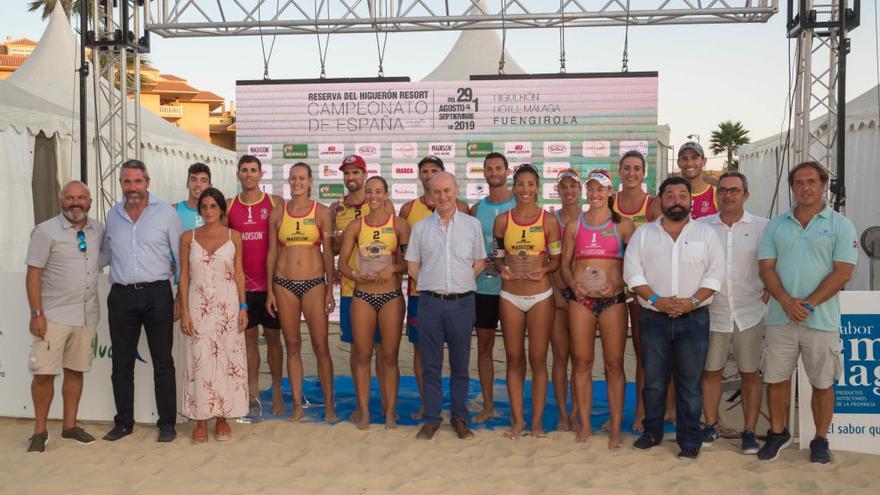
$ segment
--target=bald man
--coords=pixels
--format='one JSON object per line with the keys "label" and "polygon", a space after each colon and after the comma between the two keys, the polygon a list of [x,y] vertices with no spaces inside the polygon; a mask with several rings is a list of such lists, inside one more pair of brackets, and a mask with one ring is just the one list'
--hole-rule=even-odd
{"label": "bald man", "polygon": [[27,253],[26,289],[30,307],[30,329],[33,339],[29,362],[33,377],[31,389],[35,416],[34,433],[30,440],[27,452],[37,453],[44,452],[49,438],[46,425],[49,409],[53,398],[55,377],[63,372],[63,427],[60,438],[83,444],[93,443],[95,439],[75,423],[83,386],[83,373],[91,369],[92,345],[99,317],[97,278],[99,270],[99,254],[104,232],[104,225],[88,216],[92,201],[89,189],[81,181],[73,181],[63,186],[59,198],[61,213],[38,225],[33,230]]}
{"label": "bald man", "polygon": [[449,348],[451,403],[451,422],[459,439],[474,437],[467,424],[468,414],[466,404],[469,381],[469,366],[471,335],[475,317],[475,304],[476,276],[482,271],[487,257],[483,240],[481,224],[478,220],[457,208],[458,187],[452,174],[441,170],[428,181],[428,193],[435,207],[432,213],[414,225],[405,258],[408,263],[408,272],[419,294],[418,311],[420,321],[418,345],[421,349],[425,391],[424,408],[424,424],[417,435],[418,439],[431,440],[441,424],[443,341]]}

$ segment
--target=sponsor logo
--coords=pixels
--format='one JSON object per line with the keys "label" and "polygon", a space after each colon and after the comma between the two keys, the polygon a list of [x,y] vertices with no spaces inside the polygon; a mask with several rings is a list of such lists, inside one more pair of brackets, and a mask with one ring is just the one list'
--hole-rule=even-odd
{"label": "sponsor logo", "polygon": [[505,153],[508,158],[526,158],[532,156],[532,142],[505,142]]}
{"label": "sponsor logo", "polygon": [[466,170],[466,179],[484,179],[483,168],[483,162],[468,162]]}
{"label": "sponsor logo", "polygon": [[262,177],[263,180],[270,180],[272,179],[273,171],[273,166],[270,164],[263,164],[261,168],[263,176]]}
{"label": "sponsor logo", "polygon": [[283,158],[288,159],[304,159],[308,157],[308,144],[283,144]]}
{"label": "sponsor logo", "polygon": [[416,164],[393,164],[392,167],[392,179],[418,179],[418,170]]}
{"label": "sponsor logo", "polygon": [[390,234],[394,233],[394,228],[392,227],[384,227],[381,229],[381,233],[386,234]]}
{"label": "sponsor logo", "polygon": [[247,154],[252,155],[262,160],[272,159],[272,144],[251,144],[247,146]]}
{"label": "sponsor logo", "polygon": [[343,175],[342,173],[335,164],[329,164],[325,163],[320,165],[320,169],[319,176],[322,179],[342,179]]}
{"label": "sponsor logo", "polygon": [[363,159],[374,158],[381,158],[381,147],[380,143],[359,143],[355,145],[355,154],[360,155]]}
{"label": "sponsor logo", "polygon": [[442,158],[451,158],[455,156],[455,144],[451,142],[445,143],[430,143],[429,145],[428,154],[436,156]]}
{"label": "sponsor logo", "polygon": [[632,150],[636,150],[640,152],[643,156],[647,156],[648,150],[649,145],[647,140],[641,141],[619,141],[619,155],[621,156],[627,152]]}
{"label": "sponsor logo", "polygon": [[367,163],[367,176],[370,177],[377,175],[381,175],[381,165],[378,163]]}
{"label": "sponsor logo", "polygon": [[566,141],[549,141],[543,143],[543,157],[570,157],[570,142]]}
{"label": "sponsor logo", "polygon": [[560,199],[559,195],[556,189],[556,183],[546,183],[542,185],[543,191],[543,198],[550,200],[559,201]]}
{"label": "sponsor logo", "polygon": [[267,194],[273,194],[273,184],[261,183],[259,187],[261,191]]}
{"label": "sponsor logo", "polygon": [[319,199],[332,199],[334,200],[342,198],[345,190],[344,185],[340,184],[321,184],[318,188],[318,195]]}
{"label": "sponsor logo", "polygon": [[569,162],[545,162],[543,165],[543,177],[551,179],[557,179],[560,172],[569,168],[571,168]]}
{"label": "sponsor logo", "polygon": [[466,190],[466,198],[473,200],[478,200],[488,196],[489,192],[488,184],[484,183],[468,183]]}
{"label": "sponsor logo", "polygon": [[326,159],[332,159],[339,160],[343,157],[344,151],[344,144],[325,144],[321,143],[323,144],[319,144],[319,158],[323,160]]}
{"label": "sponsor logo", "polygon": [[264,239],[264,231],[255,231],[253,232],[242,232],[241,237],[243,241],[256,241]]}
{"label": "sponsor logo", "polygon": [[582,141],[582,153],[583,157],[610,157],[610,141]]}
{"label": "sponsor logo", "polygon": [[418,188],[417,184],[393,184],[391,187],[391,195],[392,199],[401,200],[407,200],[416,199],[418,196]]}
{"label": "sponsor logo", "polygon": [[467,157],[484,157],[493,151],[493,143],[489,142],[468,142],[467,145],[467,152],[466,150]]}
{"label": "sponsor logo", "polygon": [[418,154],[418,147],[417,143],[392,143],[392,159],[416,159]]}
{"label": "sponsor logo", "polygon": [[259,214],[262,221],[267,221],[270,216],[271,212],[268,208],[264,207],[263,206],[260,210]]}

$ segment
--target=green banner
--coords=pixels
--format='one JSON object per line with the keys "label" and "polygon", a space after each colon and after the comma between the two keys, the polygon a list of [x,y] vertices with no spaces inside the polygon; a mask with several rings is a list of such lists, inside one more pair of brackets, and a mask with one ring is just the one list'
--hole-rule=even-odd
{"label": "green banner", "polygon": [[308,156],[308,144],[283,144],[283,157],[287,159],[306,159]]}

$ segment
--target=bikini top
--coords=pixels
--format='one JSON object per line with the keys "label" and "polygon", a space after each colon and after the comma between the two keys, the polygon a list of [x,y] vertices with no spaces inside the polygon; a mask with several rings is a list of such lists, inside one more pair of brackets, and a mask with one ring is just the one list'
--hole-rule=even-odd
{"label": "bikini top", "polygon": [[289,202],[284,205],[282,222],[278,234],[278,240],[284,247],[297,246],[320,246],[322,242],[322,234],[317,225],[316,218],[317,202],[313,202],[312,206],[307,214],[303,216],[296,216],[289,214],[287,206]]}
{"label": "bikini top", "polygon": [[585,215],[581,214],[577,224],[577,230],[575,236],[575,259],[624,259],[624,246],[616,225],[610,218],[603,226],[593,227],[586,224]]}

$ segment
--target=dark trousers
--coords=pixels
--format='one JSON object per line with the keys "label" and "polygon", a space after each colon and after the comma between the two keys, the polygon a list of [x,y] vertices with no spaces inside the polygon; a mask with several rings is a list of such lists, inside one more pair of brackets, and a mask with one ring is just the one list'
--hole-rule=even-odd
{"label": "dark trousers", "polygon": [[419,296],[418,317],[419,346],[421,352],[425,394],[424,409],[425,423],[441,424],[443,349],[444,341],[448,344],[450,369],[451,415],[452,420],[468,419],[467,400],[469,384],[469,366],[471,339],[475,315],[474,295],[448,301],[422,294]]}
{"label": "dark trousers", "polygon": [[676,318],[671,318],[665,314],[641,308],[639,318],[642,357],[645,373],[645,386],[642,392],[645,406],[644,432],[659,442],[663,436],[663,426],[666,409],[667,385],[671,371],[675,384],[676,424],[676,440],[680,447],[700,448],[702,444],[699,420],[702,408],[702,398],[701,379],[708,349],[709,329],[709,313],[705,307]]}
{"label": "dark trousers", "polygon": [[142,326],[145,330],[149,347],[154,377],[156,402],[158,413],[157,425],[161,428],[173,428],[176,422],[177,405],[176,398],[175,370],[172,353],[173,339],[173,296],[170,284],[166,282],[137,290],[133,288],[114,284],[107,299],[109,328],[112,347],[112,383],[117,414],[114,419],[116,424],[133,427],[134,423],[134,375],[138,344]]}

